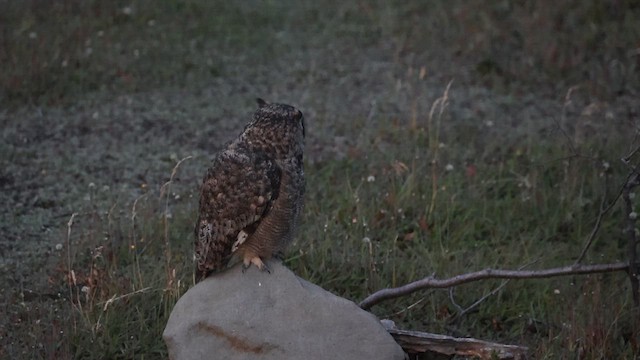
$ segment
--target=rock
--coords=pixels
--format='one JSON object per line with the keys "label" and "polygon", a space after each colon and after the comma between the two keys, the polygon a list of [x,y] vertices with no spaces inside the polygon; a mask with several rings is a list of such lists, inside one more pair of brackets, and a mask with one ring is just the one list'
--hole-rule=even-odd
{"label": "rock", "polygon": [[215,275],[199,283],[182,296],[173,309],[163,335],[168,348],[170,359],[177,360],[198,359],[276,359],[280,360],[295,359],[367,359],[405,359],[404,352],[388,333],[375,316],[361,309],[352,302],[334,295],[298,277],[280,263],[269,262],[271,273],[261,272],[253,266],[243,273],[240,265]]}

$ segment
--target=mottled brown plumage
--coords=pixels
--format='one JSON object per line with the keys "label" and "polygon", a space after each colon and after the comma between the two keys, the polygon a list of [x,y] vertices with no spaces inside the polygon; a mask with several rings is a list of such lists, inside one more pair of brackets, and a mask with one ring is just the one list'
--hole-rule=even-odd
{"label": "mottled brown plumage", "polygon": [[258,98],[259,108],[241,134],[216,155],[203,181],[200,197],[199,215],[195,230],[196,277],[199,282],[210,274],[224,269],[234,256],[243,261],[243,266],[248,267],[252,263],[262,270],[268,270],[263,261],[275,255],[282,254],[292,237],[302,205],[305,184],[303,168],[304,122],[302,113],[292,106],[281,104],[269,104]]}

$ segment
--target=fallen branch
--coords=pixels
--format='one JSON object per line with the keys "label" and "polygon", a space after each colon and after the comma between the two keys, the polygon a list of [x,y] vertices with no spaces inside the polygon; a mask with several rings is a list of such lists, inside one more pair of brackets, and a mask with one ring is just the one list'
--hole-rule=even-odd
{"label": "fallen branch", "polygon": [[427,353],[433,355],[442,355],[451,356],[455,355],[462,356],[477,357],[481,359],[525,359],[528,348],[520,346],[495,343],[471,338],[457,338],[449,336],[415,331],[392,329],[387,329],[397,343],[402,347],[405,352],[412,354],[420,354]]}
{"label": "fallen branch", "polygon": [[557,268],[538,270],[512,270],[488,269],[459,275],[445,279],[436,279],[433,275],[414,282],[409,283],[399,287],[382,289],[370,295],[362,301],[359,305],[362,309],[367,310],[373,306],[383,301],[404,296],[420,290],[432,288],[447,288],[478,280],[489,279],[520,279],[543,278],[555,277],[569,275],[612,272],[619,271],[628,271],[630,263],[624,262],[616,263],[588,265],[576,265]]}

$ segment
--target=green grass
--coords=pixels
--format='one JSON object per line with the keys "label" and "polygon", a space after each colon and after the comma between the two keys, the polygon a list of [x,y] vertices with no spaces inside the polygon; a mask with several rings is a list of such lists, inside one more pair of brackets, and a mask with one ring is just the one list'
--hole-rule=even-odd
{"label": "green grass", "polygon": [[[372,144],[366,152],[342,159],[319,162],[307,167],[308,189],[302,227],[285,263],[297,274],[341,296],[358,301],[377,289],[403,284],[431,274],[445,277],[485,268],[534,269],[572,264],[594,223],[602,191],[601,163],[591,159],[556,160],[566,155],[561,138],[513,148],[473,160],[476,174],[470,174],[461,155],[467,144],[446,142],[453,133],[437,136],[446,145],[438,150],[439,161],[434,162],[429,139],[436,139],[426,127],[391,126],[369,130],[372,135],[385,134],[384,147],[393,146],[394,153],[381,151],[382,144]],[[174,302],[194,283],[190,256],[196,189],[183,190],[178,199],[152,191],[137,201],[135,208],[118,208],[82,216],[83,222],[71,225],[70,264],[64,256],[60,258],[59,288],[71,293],[62,325],[68,336],[52,339],[56,356],[80,358],[153,358],[167,356],[160,336]],[[513,281],[470,313],[452,321],[457,311],[446,290],[430,290],[382,303],[372,311],[382,318],[391,318],[404,328],[469,336],[528,345],[537,358],[566,358],[582,354],[588,358],[612,358],[631,357],[635,315],[625,273]],[[612,262],[625,258],[626,243],[621,234],[621,208],[617,205],[607,217],[586,262]],[[454,301],[465,308],[502,283],[493,279],[456,287]],[[621,183],[626,169],[616,164],[608,176],[611,184]],[[611,159],[626,150],[622,147],[610,150]],[[74,270],[76,281],[67,281],[66,270]],[[171,209],[172,217],[164,219],[165,209]],[[453,170],[446,170],[446,164],[453,164]]]}
{"label": "green grass", "polygon": [[[273,40],[279,6],[275,4],[254,6],[232,5],[222,1],[208,2],[178,1],[115,1],[111,2],[70,0],[57,3],[7,3],[2,5],[4,12],[0,16],[5,28],[0,62],[5,70],[0,77],[4,103],[10,105],[28,103],[58,105],[69,104],[68,98],[79,96],[86,92],[104,91],[111,92],[133,92],[150,89],[170,83],[175,86],[201,84],[203,78],[212,81],[222,76],[231,76],[239,71],[249,70],[261,60],[255,56],[268,57],[281,49],[269,45]],[[264,31],[253,31],[256,26]]]}
{"label": "green grass", "polygon": [[[441,278],[486,268],[537,269],[573,264],[594,224],[602,195],[612,201],[628,170],[618,159],[629,151],[634,124],[608,123],[604,112],[586,120],[574,114],[569,122],[560,111],[542,125],[536,124],[536,115],[518,112],[508,119],[495,117],[485,106],[451,94],[447,108],[437,103],[431,116],[424,76],[443,87],[453,77],[453,89],[482,85],[520,101],[529,93],[551,93],[556,105],[570,86],[579,85],[587,105],[634,92],[638,84],[637,49],[639,8],[633,1],[603,2],[496,2],[478,6],[465,1],[416,3],[371,2],[358,4],[263,1],[248,5],[198,1],[159,1],[109,2],[68,0],[63,2],[7,2],[0,4],[0,104],[13,108],[74,106],[90,93],[123,94],[184,87],[185,93],[239,79],[258,83],[271,80],[263,73],[281,71],[292,82],[305,82],[315,128],[325,132],[310,135],[311,145],[339,143],[332,135],[348,138],[336,152],[309,146],[306,171],[308,182],[302,225],[285,261],[296,274],[356,303],[378,289],[396,286],[433,274]],[[196,183],[165,182],[152,178],[137,199],[96,189],[58,237],[63,249],[52,256],[57,266],[47,270],[51,296],[23,294],[5,305],[12,328],[0,329],[0,338],[12,342],[9,355],[24,358],[166,358],[166,349],[160,337],[174,303],[193,283],[191,250],[198,192]],[[379,304],[371,310],[381,318],[391,318],[402,328],[475,337],[530,346],[533,358],[631,358],[638,349],[638,326],[625,273],[511,281],[469,313],[456,319],[455,314],[504,283],[498,280],[479,281],[448,290],[427,290]],[[332,91],[340,89],[341,80],[360,72],[368,77],[392,78],[398,86],[367,119],[360,113],[334,113]],[[591,263],[625,261],[628,241],[622,231],[623,210],[619,203],[603,218],[602,227],[584,262]],[[373,64],[349,64],[351,57],[371,49],[395,65],[394,73],[377,73]],[[8,162],[28,161],[38,155],[14,150]],[[580,112],[581,98],[561,110]],[[346,89],[348,94],[368,93],[366,86]],[[357,107],[348,97],[337,109]],[[363,94],[367,104],[378,94]],[[612,164],[605,173],[602,161]],[[169,168],[165,179],[175,178]]]}

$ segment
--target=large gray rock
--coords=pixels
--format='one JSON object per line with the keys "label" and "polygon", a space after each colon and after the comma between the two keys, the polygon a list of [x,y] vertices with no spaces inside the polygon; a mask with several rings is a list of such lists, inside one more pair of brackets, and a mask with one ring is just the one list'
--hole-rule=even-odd
{"label": "large gray rock", "polygon": [[253,266],[244,273],[239,265],[200,282],[181,297],[173,309],[163,335],[169,351],[170,360],[200,359],[297,359],[351,359],[385,359],[405,359],[404,352],[383,327],[375,316],[361,309],[351,301],[336,296],[298,277],[280,263],[269,262],[271,273],[261,272]]}

